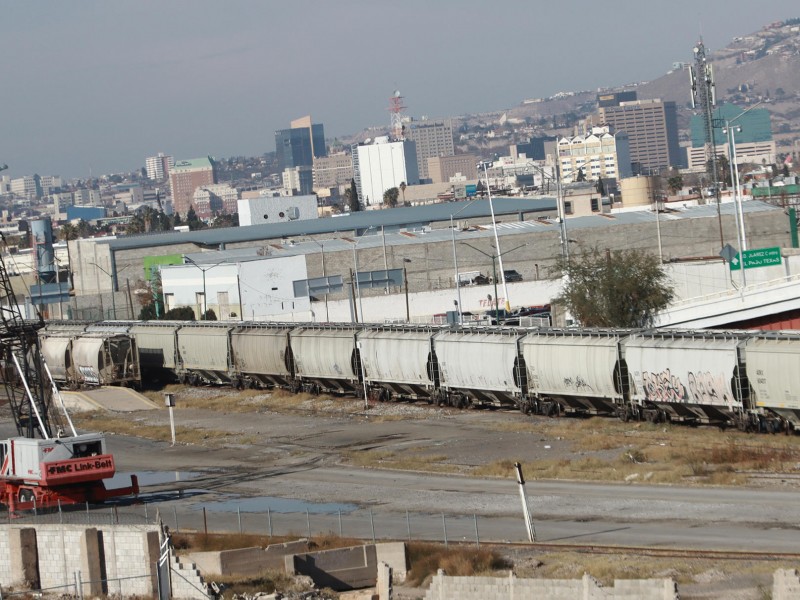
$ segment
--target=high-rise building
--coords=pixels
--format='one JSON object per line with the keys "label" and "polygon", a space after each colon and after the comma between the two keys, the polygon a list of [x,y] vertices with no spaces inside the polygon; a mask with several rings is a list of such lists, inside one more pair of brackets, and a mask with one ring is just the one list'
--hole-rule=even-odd
{"label": "high-rise building", "polygon": [[173,206],[173,212],[185,217],[192,205],[194,192],[199,187],[216,183],[216,177],[213,159],[208,156],[201,158],[176,161],[169,174],[171,195]]}
{"label": "high-rise building", "polygon": [[599,178],[608,179],[620,179],[632,175],[628,138],[625,132],[612,133],[610,127],[593,127],[589,133],[572,137],[562,137],[557,140],[558,160],[561,180],[565,183],[575,182],[583,178],[588,181],[595,181]]}
{"label": "high-rise building", "polygon": [[314,189],[335,187],[349,185],[354,176],[353,169],[353,164],[351,155],[342,152],[315,159],[313,169],[313,185]]}
{"label": "high-rise building", "polygon": [[[776,162],[776,147],[772,134],[770,114],[767,109],[753,109],[742,115],[744,109],[729,103],[725,103],[713,111],[713,136],[717,154],[728,156],[729,152],[725,130],[725,122],[736,118],[734,135],[737,162]],[[706,164],[704,121],[702,115],[693,115],[690,122],[692,144],[688,151],[690,168],[698,168]]]}
{"label": "high-rise building", "polygon": [[618,106],[623,102],[637,101],[637,95],[636,91],[622,91],[620,92],[613,92],[598,94],[597,97],[598,108]]}
{"label": "high-rise building", "polygon": [[451,178],[459,174],[469,181],[478,179],[477,166],[478,158],[472,154],[461,154],[459,155],[436,157],[432,157],[428,159],[428,172],[432,183],[445,183],[449,182]]}
{"label": "high-rise building", "polygon": [[415,142],[409,140],[390,142],[388,137],[379,137],[371,144],[364,144],[353,147],[354,176],[360,201],[366,206],[382,204],[384,192],[403,183],[410,185],[419,184],[419,176]]}
{"label": "high-rise building", "polygon": [[290,168],[301,166],[311,167],[316,158],[327,156],[323,124],[313,124],[310,116],[306,116],[292,121],[290,129],[279,130],[275,132],[276,155],[280,171]]}
{"label": "high-rise building", "polygon": [[513,144],[510,149],[510,155],[515,158],[523,154],[529,159],[539,161],[547,160],[545,144],[556,140],[555,136],[530,137],[527,143]]}
{"label": "high-rise building", "polygon": [[412,122],[405,127],[404,132],[405,139],[415,142],[417,155],[419,178],[425,180],[430,178],[428,167],[428,158],[454,156],[454,146],[452,126],[451,121],[420,121]]}
{"label": "high-rise building", "polygon": [[193,200],[197,216],[203,219],[207,219],[212,217],[216,214],[233,214],[237,212],[239,196],[238,190],[228,184],[211,184],[200,186],[194,191]]}
{"label": "high-rise building", "polygon": [[598,111],[599,124],[611,126],[614,131],[628,133],[633,174],[656,174],[672,166],[683,166],[684,162],[679,144],[676,106],[673,101],[647,100],[621,101],[617,106],[599,106]]}
{"label": "high-rise building", "polygon": [[174,165],[174,158],[163,153],[158,153],[158,155],[153,157],[147,157],[145,166],[148,179],[155,181],[162,181],[169,175],[169,171]]}
{"label": "high-rise building", "polygon": [[11,193],[19,197],[27,199],[41,198],[43,194],[41,183],[41,179],[39,175],[34,175],[32,176],[25,176],[13,179],[10,182],[10,189]]}

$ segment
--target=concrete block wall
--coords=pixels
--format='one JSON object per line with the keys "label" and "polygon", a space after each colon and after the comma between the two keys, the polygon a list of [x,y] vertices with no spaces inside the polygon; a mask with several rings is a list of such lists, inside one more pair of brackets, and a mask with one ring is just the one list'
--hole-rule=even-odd
{"label": "concrete block wall", "polygon": [[677,585],[671,580],[616,580],[614,588],[604,588],[589,574],[578,580],[519,579],[510,573],[508,577],[449,577],[440,569],[425,595],[425,600],[512,600],[516,598],[535,598],[539,600],[615,600],[619,599],[654,600],[678,600]]}
{"label": "concrete block wall", "polygon": [[[0,582],[13,582],[10,556],[11,558],[10,543],[10,528],[6,527],[0,533]],[[9,557],[9,560],[3,560],[2,557]]]}
{"label": "concrete block wall", "polygon": [[205,582],[199,571],[193,563],[183,563],[180,558],[173,556],[172,561],[171,588],[171,597],[175,600],[208,600],[209,596]]}
{"label": "concrete block wall", "polygon": [[[37,525],[36,532],[41,588],[53,588],[58,586],[75,584],[75,571],[80,571],[82,567],[81,554],[81,537],[86,527],[66,526],[47,526]],[[82,574],[82,578],[88,579],[87,574]]]}
{"label": "concrete block wall", "polygon": [[158,530],[154,527],[117,526],[104,528],[102,534],[106,564],[106,576],[109,580],[108,594],[121,594],[123,591],[130,594],[152,594],[157,590],[155,575],[155,565],[159,555],[159,541]]}
{"label": "concrete block wall", "polygon": [[772,600],[790,600],[800,598],[800,575],[796,569],[779,569],[774,572],[773,579],[773,583]]}
{"label": "concrete block wall", "polygon": [[[79,525],[39,524],[31,527],[5,526],[0,531],[0,548],[8,548],[0,554],[0,586],[7,587],[20,584],[23,573],[34,573],[38,570],[38,588],[56,588],[60,585],[65,592],[74,593],[75,572],[80,571],[84,594],[137,595],[151,598],[156,592],[155,566],[159,555],[159,534],[157,526],[139,526],[109,525],[98,529]],[[31,540],[21,545],[26,533],[30,533]],[[111,580],[104,586],[98,581],[102,579]],[[128,578],[121,581],[114,581],[118,578]]]}

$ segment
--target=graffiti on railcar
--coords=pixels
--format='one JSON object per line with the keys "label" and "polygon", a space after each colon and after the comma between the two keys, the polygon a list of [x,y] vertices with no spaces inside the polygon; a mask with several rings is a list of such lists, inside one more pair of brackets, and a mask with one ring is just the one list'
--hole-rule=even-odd
{"label": "graffiti on railcar", "polygon": [[718,405],[723,404],[730,405],[735,401],[726,381],[724,374],[713,374],[709,371],[696,373],[688,372],[688,383],[690,392],[694,400],[699,403]]}
{"label": "graffiti on railcar", "polygon": [[649,401],[681,403],[692,402],[713,405],[729,405],[733,403],[734,399],[723,373],[715,374],[710,371],[688,372],[685,384],[679,375],[674,374],[667,369],[658,373],[642,372],[642,380],[645,399]]}
{"label": "graffiti on railcar", "polygon": [[592,386],[582,377],[579,375],[575,377],[566,377],[563,379],[563,383],[566,388],[573,388],[578,391],[584,393],[593,391]]}
{"label": "graffiti on railcar", "polygon": [[673,374],[667,369],[658,373],[646,372],[642,372],[642,376],[643,388],[646,400],[657,402],[687,402],[689,398],[686,387],[681,380],[679,376]]}

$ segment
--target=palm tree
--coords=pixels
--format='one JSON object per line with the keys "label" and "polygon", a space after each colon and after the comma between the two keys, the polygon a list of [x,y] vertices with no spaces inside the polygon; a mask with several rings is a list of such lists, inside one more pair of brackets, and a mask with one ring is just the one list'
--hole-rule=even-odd
{"label": "palm tree", "polygon": [[69,241],[76,239],[79,237],[77,228],[72,223],[68,222],[60,227],[60,236],[67,244],[68,266],[68,270],[69,288],[70,290],[74,289],[73,273],[71,266],[71,257],[69,245]]}
{"label": "palm tree", "polygon": [[405,200],[404,193],[407,186],[405,182],[401,182],[399,185],[399,188],[402,195],[403,203],[404,204],[405,204]]}

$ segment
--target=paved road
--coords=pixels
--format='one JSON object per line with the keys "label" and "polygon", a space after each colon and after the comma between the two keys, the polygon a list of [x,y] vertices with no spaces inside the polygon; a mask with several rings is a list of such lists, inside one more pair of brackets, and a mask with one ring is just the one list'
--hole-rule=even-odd
{"label": "paved road", "polygon": [[[203,530],[203,506],[209,530],[238,530],[240,518],[242,530],[273,534],[335,532],[357,537],[388,538],[411,538],[420,539],[473,541],[477,538],[483,541],[526,541],[526,536],[517,484],[453,476],[323,467],[269,472],[238,473],[239,483],[225,486],[225,492],[196,493],[203,488],[204,476],[185,483],[186,497],[180,499],[169,493],[154,499],[168,525]],[[593,544],[800,553],[800,539],[796,524],[800,523],[800,506],[795,492],[718,488],[700,488],[531,481],[526,487],[538,541],[571,544]],[[281,498],[297,499],[294,506],[284,507]],[[214,482],[220,474],[214,473],[206,480]],[[325,508],[321,503],[336,503]]]}

